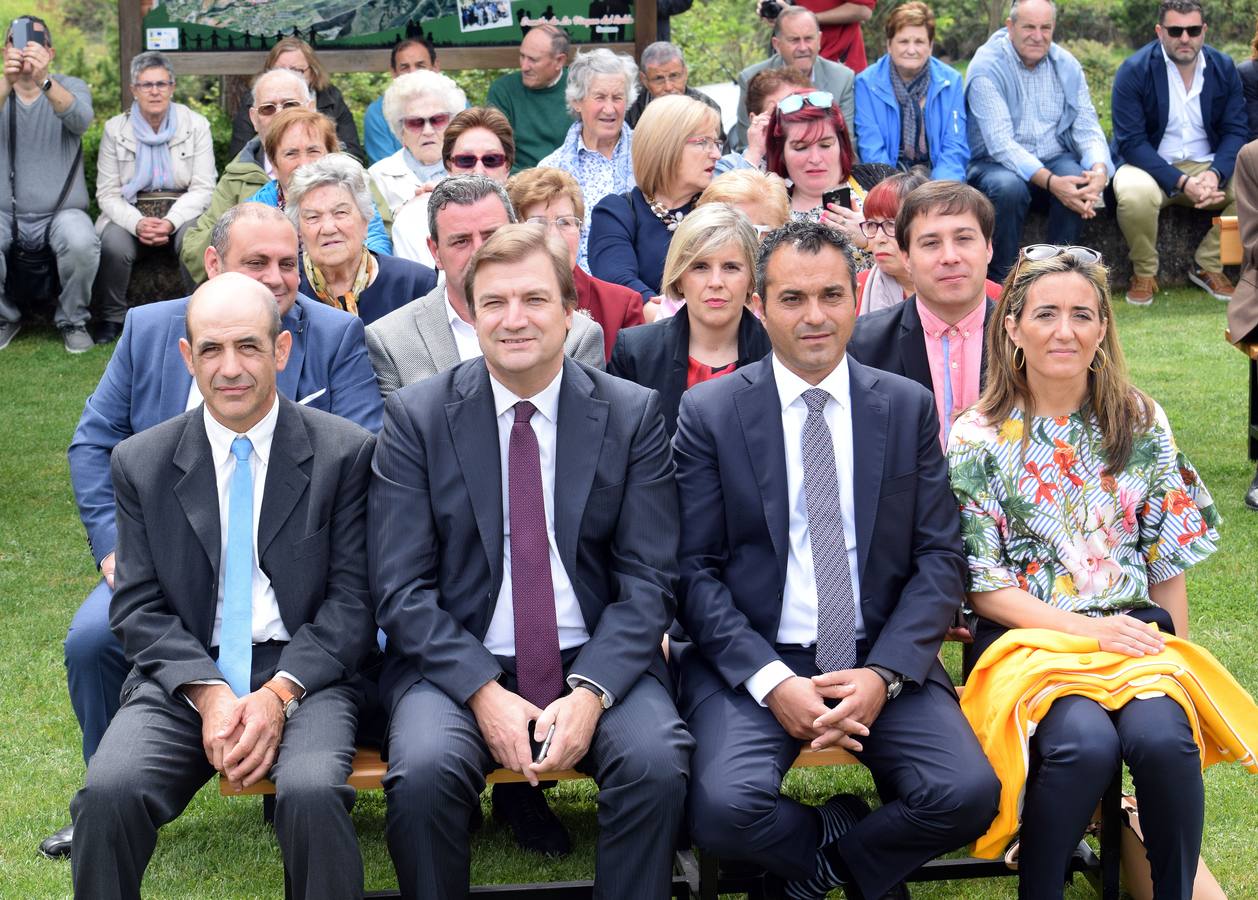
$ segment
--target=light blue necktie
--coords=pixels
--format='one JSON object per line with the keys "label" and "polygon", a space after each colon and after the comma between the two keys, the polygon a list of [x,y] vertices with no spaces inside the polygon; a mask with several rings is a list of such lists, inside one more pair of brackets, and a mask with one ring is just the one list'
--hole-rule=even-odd
{"label": "light blue necktie", "polygon": [[946,330],[941,336],[942,344],[944,378],[943,391],[944,413],[944,440],[946,445],[951,425],[954,401],[952,388],[951,375],[950,344]]}
{"label": "light blue necktie", "polygon": [[236,696],[241,697],[250,694],[252,643],[253,504],[253,480],[249,462],[253,447],[248,437],[237,437],[230,448],[236,460],[229,490],[227,543],[219,649],[218,666]]}

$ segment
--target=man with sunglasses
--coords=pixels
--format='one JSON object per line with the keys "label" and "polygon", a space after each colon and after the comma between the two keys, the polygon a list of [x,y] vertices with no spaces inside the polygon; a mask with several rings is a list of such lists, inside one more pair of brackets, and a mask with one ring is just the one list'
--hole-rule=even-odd
{"label": "man with sunglasses", "polygon": [[992,200],[1001,227],[994,236],[989,278],[1000,282],[1016,260],[1025,220],[1032,205],[1048,208],[1046,241],[1063,245],[1077,243],[1085,219],[1093,218],[1113,168],[1109,147],[1092,102],[1081,64],[1054,40],[1056,8],[1052,0],[1013,0],[1006,23],[977,51],[966,73],[966,96],[971,157],[966,180]]}
{"label": "man with sunglasses", "polygon": [[[1133,276],[1125,297],[1129,304],[1150,305],[1158,291],[1159,254],[1157,250],[1158,212],[1170,204],[1237,214],[1231,182],[1236,157],[1248,136],[1243,88],[1234,62],[1225,54],[1204,44],[1207,30],[1200,0],[1161,0],[1155,39],[1124,61],[1115,75],[1113,97],[1114,160],[1119,166],[1114,178],[1118,222],[1130,249]],[[1196,249],[1187,278],[1216,299],[1230,301],[1234,288],[1221,269],[1219,228],[1215,226],[1208,231]]]}
{"label": "man with sunglasses", "polygon": [[817,15],[802,6],[788,6],[776,17],[771,43],[775,53],[768,59],[748,67],[741,72],[738,78],[740,94],[737,124],[730,130],[727,150],[740,153],[747,147],[750,116],[747,105],[748,85],[755,76],[766,69],[792,67],[806,76],[815,87],[829,93],[837,100],[854,147],[855,139],[852,131],[855,114],[854,91],[855,74],[849,67],[821,56],[821,32]]}
{"label": "man with sunglasses", "polygon": [[[21,328],[22,311],[5,289],[10,244],[16,235],[24,247],[52,247],[61,287],[54,318],[68,353],[83,353],[94,345],[87,329],[91,289],[99,261],[99,242],[87,213],[88,195],[81,161],[82,137],[94,118],[90,88],[81,79],[49,72],[55,56],[50,32],[43,20],[33,16],[18,16],[6,34],[4,46],[4,75],[0,82],[0,348],[5,348]],[[23,296],[28,301],[50,299]]]}
{"label": "man with sunglasses", "polygon": [[300,107],[315,109],[316,98],[304,78],[292,70],[280,68],[269,70],[257,76],[251,91],[253,102],[249,110],[249,118],[258,135],[248,141],[236,157],[225,167],[212,195],[209,207],[187,232],[180,253],[180,260],[192,282],[199,283],[205,280],[206,274],[203,261],[215,225],[226,211],[250,198],[274,177],[274,170],[263,149],[262,142],[273,118],[283,110]]}

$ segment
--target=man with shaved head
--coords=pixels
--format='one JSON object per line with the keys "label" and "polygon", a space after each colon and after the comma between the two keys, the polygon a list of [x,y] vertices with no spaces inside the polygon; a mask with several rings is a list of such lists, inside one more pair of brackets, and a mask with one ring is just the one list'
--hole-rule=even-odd
{"label": "man with shaved head", "polygon": [[277,785],[275,828],[295,897],[359,897],[363,889],[362,863],[350,814],[355,792],[346,783],[353,754],[358,696],[351,680],[375,642],[366,571],[365,510],[374,436],[352,422],[280,397],[276,379],[292,362],[293,335],[284,329],[274,293],[256,280],[231,271],[211,279],[189,299],[179,352],[203,399],[194,409],[119,443],[111,458],[118,528],[115,590],[109,620],[133,667],[122,692],[125,699],[92,759],[85,786],[74,799],[73,878],[76,897],[136,897],[160,827],[175,818],[216,770],[238,791],[268,777]]}
{"label": "man with shaved head", "polygon": [[[64,646],[70,697],[83,734],[83,757],[89,762],[120,702],[120,690],[130,667],[108,623],[108,609],[114,585],[116,537],[114,488],[110,473],[110,454],[119,441],[199,405],[203,393],[180,357],[179,342],[185,336],[186,298],[140,306],[128,312],[121,336],[98,387],[88,399],[68,452],[72,483],[91,551],[103,577],[73,618]],[[214,228],[212,244],[204,252],[204,266],[212,277],[227,272],[241,273],[268,290],[291,342],[287,365],[278,370],[277,389],[285,397],[345,418],[373,432],[379,429],[382,404],[366,351],[361,319],[298,294],[297,231],[281,211],[261,204],[247,203],[228,209]],[[67,825],[46,839],[39,848],[47,856],[63,856],[71,851],[72,827]]]}

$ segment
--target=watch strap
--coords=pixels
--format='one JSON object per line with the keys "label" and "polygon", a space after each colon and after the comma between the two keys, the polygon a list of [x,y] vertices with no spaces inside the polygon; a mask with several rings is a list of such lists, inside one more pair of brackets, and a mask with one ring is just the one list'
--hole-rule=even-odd
{"label": "watch strap", "polygon": [[298,699],[296,693],[288,688],[284,682],[278,679],[271,679],[264,683],[263,687],[267,688],[279,698],[283,707],[287,710],[289,703]]}

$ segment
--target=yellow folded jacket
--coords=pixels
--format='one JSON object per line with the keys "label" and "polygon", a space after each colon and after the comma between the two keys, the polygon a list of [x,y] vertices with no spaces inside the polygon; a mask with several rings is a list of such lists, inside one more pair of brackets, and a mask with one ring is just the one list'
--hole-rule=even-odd
{"label": "yellow folded jacket", "polygon": [[960,703],[1002,785],[999,813],[989,829],[974,845],[973,855],[983,858],[999,858],[1018,831],[1030,758],[1029,739],[1055,699],[1069,694],[1088,697],[1109,710],[1116,710],[1131,700],[1167,695],[1183,707],[1202,755],[1202,769],[1220,761],[1235,761],[1258,775],[1258,708],[1251,697],[1206,649],[1169,635],[1162,653],[1138,658],[1099,650],[1099,641],[1043,629],[1012,629],[990,646],[979,659],[965,687]]}

